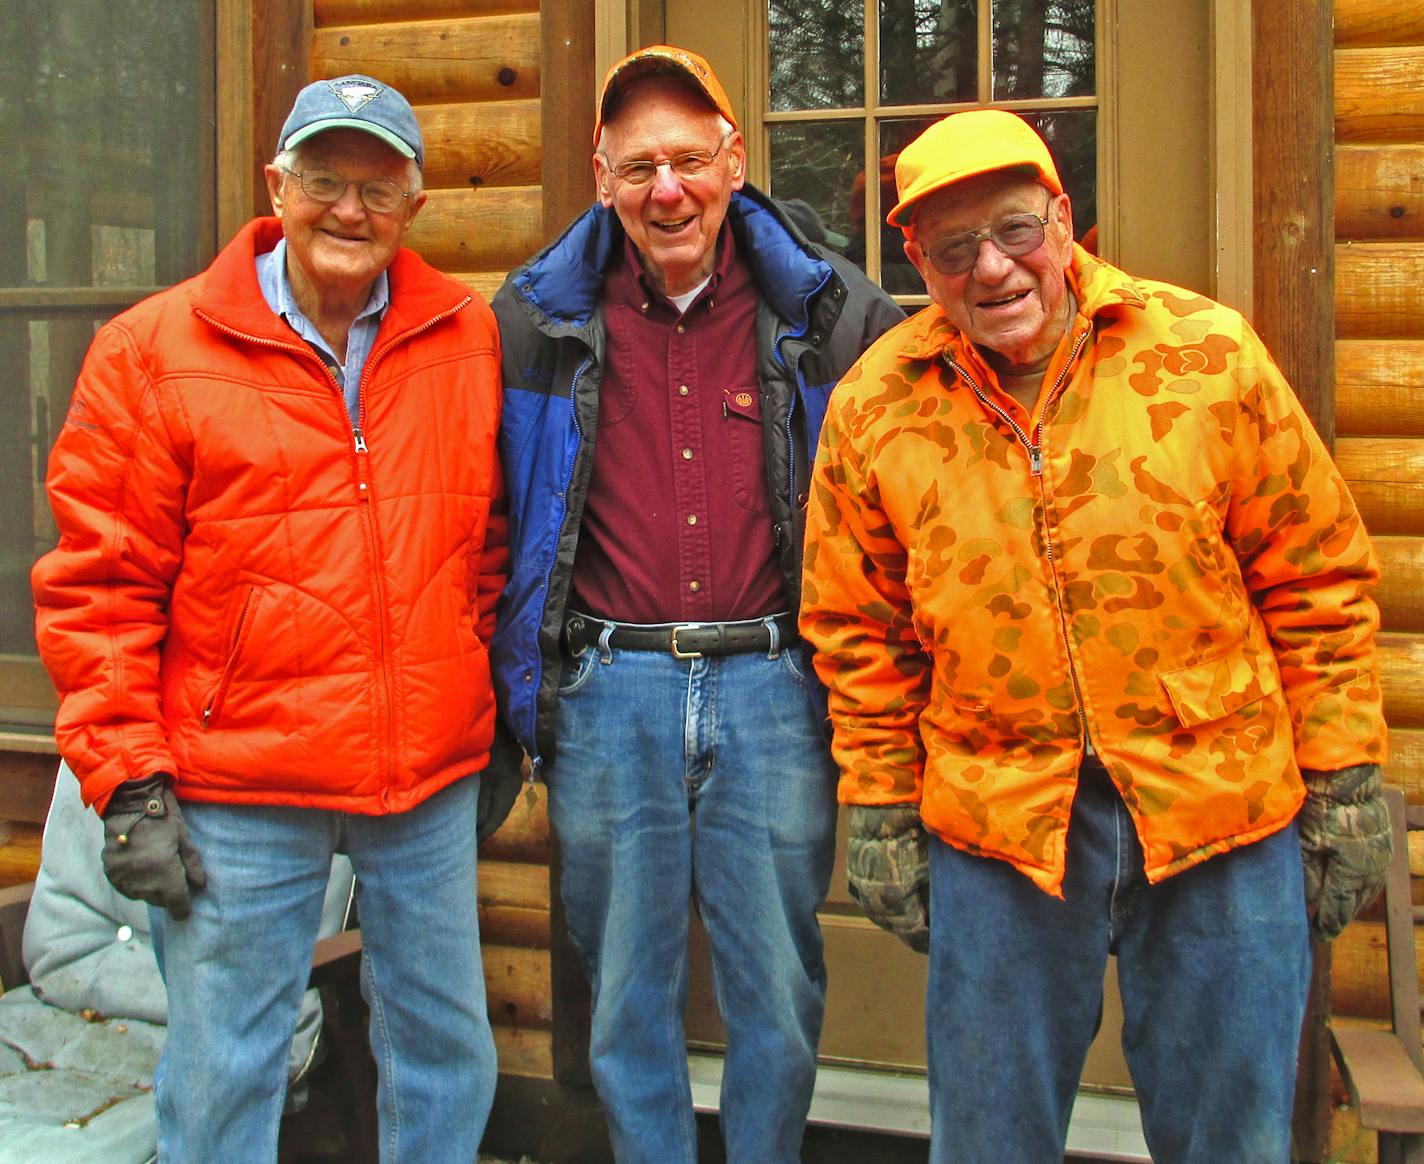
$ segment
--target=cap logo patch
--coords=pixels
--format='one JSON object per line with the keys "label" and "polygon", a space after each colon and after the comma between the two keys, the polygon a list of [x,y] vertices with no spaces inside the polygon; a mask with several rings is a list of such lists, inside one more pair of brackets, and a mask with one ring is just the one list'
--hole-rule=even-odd
{"label": "cap logo patch", "polygon": [[330,83],[329,87],[333,93],[346,107],[353,114],[382,93],[381,87],[365,81],[344,80]]}

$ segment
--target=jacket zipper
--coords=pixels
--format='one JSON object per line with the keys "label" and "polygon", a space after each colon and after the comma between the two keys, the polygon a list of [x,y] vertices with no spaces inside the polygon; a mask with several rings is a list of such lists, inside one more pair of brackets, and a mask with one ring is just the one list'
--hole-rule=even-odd
{"label": "jacket zipper", "polygon": [[[968,372],[946,353],[945,361],[969,386],[981,403],[1005,421],[1014,431],[1029,453],[1031,475],[1039,481],[1040,496],[1044,503],[1044,547],[1049,568],[1057,583],[1057,572],[1052,539],[1048,532],[1047,505],[1042,478],[1043,459],[1042,455],[1043,417],[1063,385],[1069,372],[1091,332],[1089,327],[1080,332],[1058,377],[1043,402],[1032,438],[997,403],[993,401]],[[1073,654],[1066,616],[1060,597],[1057,609],[1084,742],[1091,743],[1087,727],[1085,704]],[[1061,596],[1062,588],[1059,584],[1056,588]]]}
{"label": "jacket zipper", "polygon": [[259,591],[257,586],[249,586],[240,608],[232,639],[232,646],[217,683],[205,703],[201,717],[202,730],[208,730],[215,722],[222,708],[239,659],[242,653],[253,622],[252,614],[256,607]]}

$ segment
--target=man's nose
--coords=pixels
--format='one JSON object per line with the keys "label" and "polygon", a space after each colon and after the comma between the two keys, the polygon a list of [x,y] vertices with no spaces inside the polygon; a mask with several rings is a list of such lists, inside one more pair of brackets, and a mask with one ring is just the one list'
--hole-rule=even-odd
{"label": "man's nose", "polygon": [[1015,260],[1003,252],[990,237],[986,236],[979,241],[973,273],[979,281],[995,282],[1003,278],[1013,270]]}
{"label": "man's nose", "polygon": [[671,201],[680,198],[683,192],[682,182],[669,162],[656,163],[656,168],[652,184],[653,197],[666,201]]}
{"label": "man's nose", "polygon": [[367,212],[361,197],[360,184],[355,182],[350,182],[337,200],[330,204],[330,209],[340,217],[347,220],[354,220],[363,217]]}

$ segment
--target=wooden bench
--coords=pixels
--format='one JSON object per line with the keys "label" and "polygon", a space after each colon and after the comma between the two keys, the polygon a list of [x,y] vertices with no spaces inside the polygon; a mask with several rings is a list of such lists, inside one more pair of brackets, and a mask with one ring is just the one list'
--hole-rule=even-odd
{"label": "wooden bench", "polygon": [[1424,1164],[1424,1050],[1421,1046],[1421,1013],[1414,926],[1424,919],[1424,908],[1413,904],[1408,832],[1424,830],[1424,808],[1407,806],[1401,789],[1390,787],[1385,789],[1394,837],[1394,849],[1384,893],[1392,1025],[1390,1030],[1350,1027],[1331,1029],[1333,1051],[1362,1126],[1377,1132],[1380,1164]]}

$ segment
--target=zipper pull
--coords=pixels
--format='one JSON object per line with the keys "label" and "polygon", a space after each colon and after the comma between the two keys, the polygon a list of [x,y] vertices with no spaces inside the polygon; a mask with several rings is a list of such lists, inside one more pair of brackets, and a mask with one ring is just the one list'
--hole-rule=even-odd
{"label": "zipper pull", "polygon": [[1040,446],[1035,445],[1030,447],[1030,463],[1032,475],[1036,477],[1042,475],[1042,455]]}
{"label": "zipper pull", "polygon": [[356,453],[366,453],[368,449],[363,432],[359,427],[353,430],[354,444]]}

